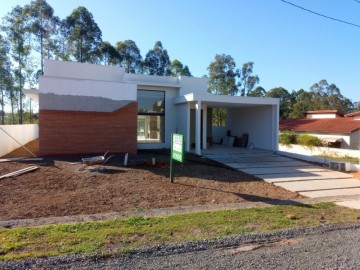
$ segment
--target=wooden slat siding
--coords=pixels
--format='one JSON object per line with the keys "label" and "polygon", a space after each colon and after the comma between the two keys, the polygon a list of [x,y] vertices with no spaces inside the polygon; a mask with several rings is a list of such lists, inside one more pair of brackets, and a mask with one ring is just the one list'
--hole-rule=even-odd
{"label": "wooden slat siding", "polygon": [[112,153],[129,153],[134,154],[137,150],[137,102],[133,102],[111,113],[103,112],[62,111],[48,110],[39,110],[39,140],[40,156],[64,155],[103,154],[108,150]]}

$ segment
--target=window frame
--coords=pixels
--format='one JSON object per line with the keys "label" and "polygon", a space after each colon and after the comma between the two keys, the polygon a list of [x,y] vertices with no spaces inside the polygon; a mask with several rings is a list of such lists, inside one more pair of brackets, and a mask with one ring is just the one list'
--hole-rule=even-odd
{"label": "window frame", "polygon": [[[152,140],[147,141],[146,139],[141,141],[138,140],[138,135],[137,138],[137,143],[140,144],[158,144],[165,143],[165,121],[166,105],[165,100],[166,92],[162,90],[151,90],[141,89],[137,89],[138,96],[137,97],[137,101],[139,105],[139,91],[156,92],[161,92],[163,95],[163,111],[161,112],[139,112],[139,108],[138,106],[137,123],[138,123],[139,117],[140,116],[158,116],[163,119],[160,119],[162,126],[161,124],[160,130],[159,141],[150,141]],[[137,129],[138,127],[138,125],[137,124]]]}

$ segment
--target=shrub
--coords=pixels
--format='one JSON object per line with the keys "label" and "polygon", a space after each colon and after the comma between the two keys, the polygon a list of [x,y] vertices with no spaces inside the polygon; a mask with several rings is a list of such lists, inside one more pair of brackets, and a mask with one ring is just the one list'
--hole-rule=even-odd
{"label": "shrub", "polygon": [[285,145],[296,144],[297,142],[297,136],[295,132],[290,130],[286,130],[282,132],[281,132],[279,136],[279,143]]}
{"label": "shrub", "polygon": [[298,143],[303,146],[306,147],[308,147],[323,146],[323,143],[320,138],[307,134],[302,134],[298,136]]}

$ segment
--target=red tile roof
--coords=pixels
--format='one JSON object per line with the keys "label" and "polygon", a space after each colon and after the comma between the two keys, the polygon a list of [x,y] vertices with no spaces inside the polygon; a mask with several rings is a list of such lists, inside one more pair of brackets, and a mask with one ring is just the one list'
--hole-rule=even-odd
{"label": "red tile roof", "polygon": [[354,120],[351,118],[335,118],[315,119],[303,118],[301,119],[286,119],[280,121],[280,130],[290,130],[306,132],[322,132],[343,133],[350,133],[360,129],[360,120]]}
{"label": "red tile roof", "polygon": [[344,117],[351,117],[355,116],[360,115],[360,111],[356,111],[358,112],[355,112],[344,115]]}

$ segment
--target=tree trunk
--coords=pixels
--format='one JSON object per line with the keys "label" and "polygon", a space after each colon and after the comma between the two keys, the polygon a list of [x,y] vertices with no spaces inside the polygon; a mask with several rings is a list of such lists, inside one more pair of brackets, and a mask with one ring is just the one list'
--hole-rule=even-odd
{"label": "tree trunk", "polygon": [[4,91],[2,86],[1,88],[1,124],[4,125],[5,123],[5,119],[4,104]]}
{"label": "tree trunk", "polygon": [[19,124],[22,124],[23,122],[23,112],[22,95],[22,77],[21,58],[21,54],[19,50],[19,82],[19,113],[18,111],[19,117]]}
{"label": "tree trunk", "polygon": [[14,113],[14,93],[13,91],[15,90],[11,89],[10,91],[11,107],[12,123],[13,124],[15,124]]}

